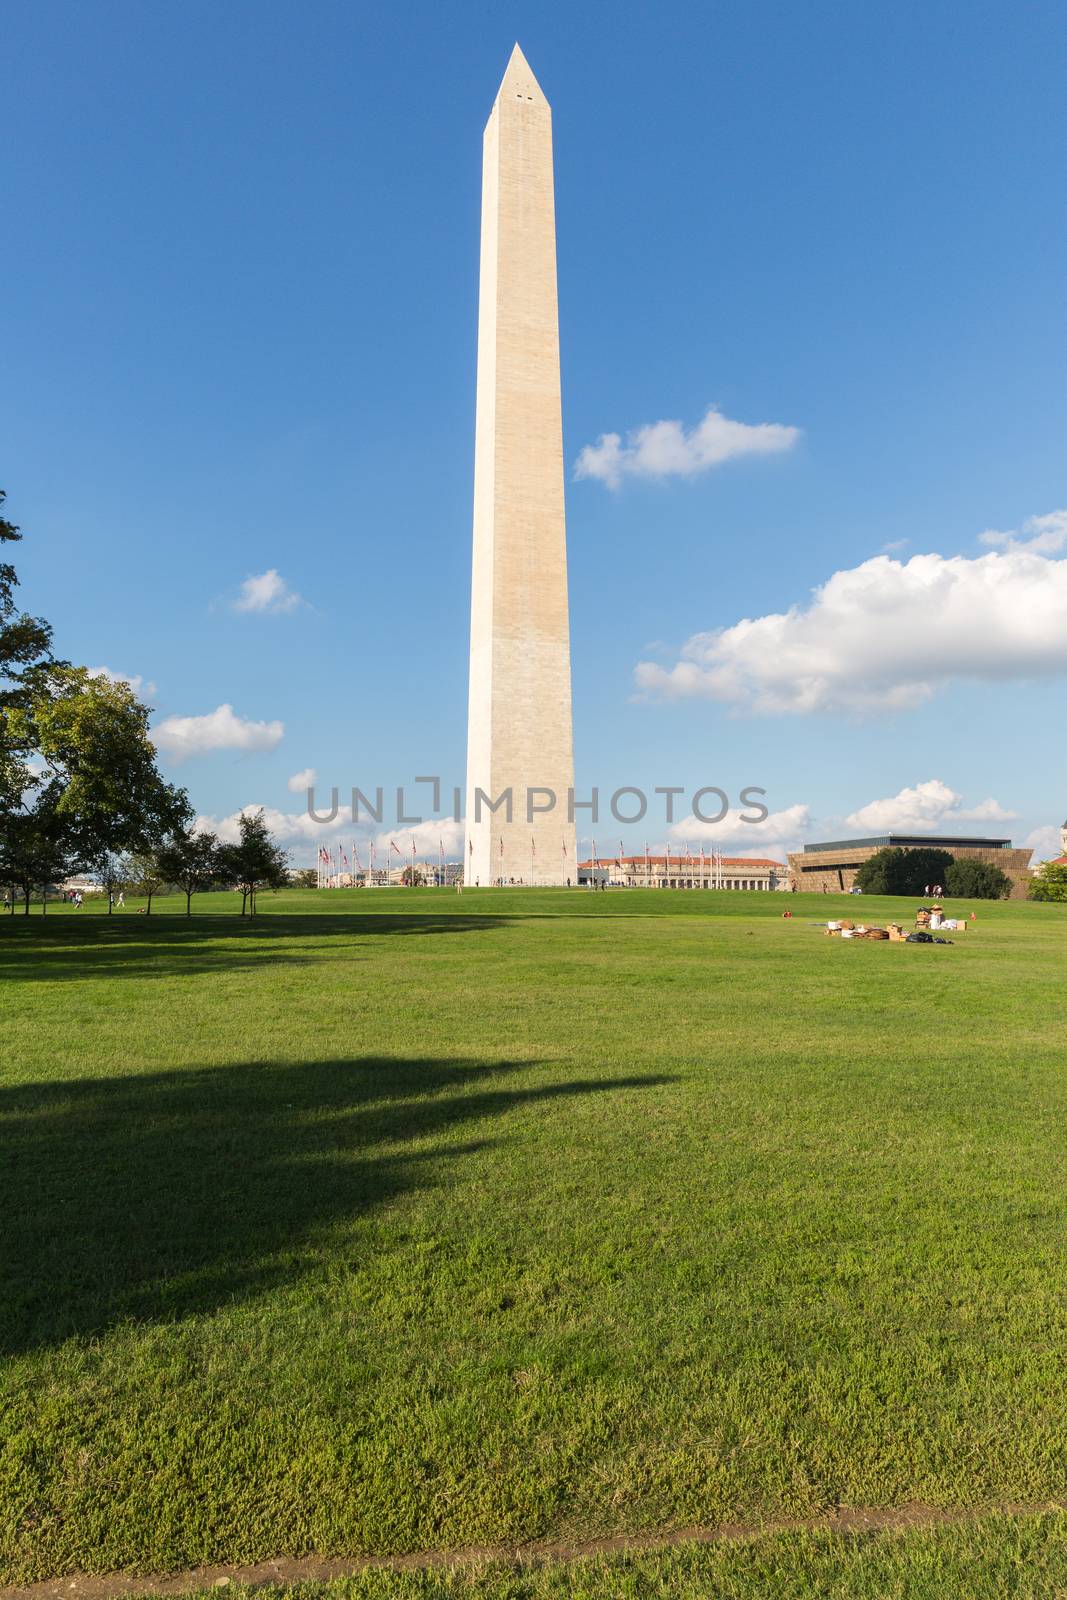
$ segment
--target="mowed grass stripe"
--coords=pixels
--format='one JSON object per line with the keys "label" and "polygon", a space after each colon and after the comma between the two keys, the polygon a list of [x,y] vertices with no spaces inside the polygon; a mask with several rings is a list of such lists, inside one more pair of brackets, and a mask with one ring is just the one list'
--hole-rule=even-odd
{"label": "mowed grass stripe", "polygon": [[[1064,1014],[1061,979],[1067,922],[1059,907],[981,905],[975,929],[950,948],[839,945],[806,925],[858,903],[815,898],[746,895],[385,892],[278,896],[254,926],[228,915],[233,897],[207,897],[199,919],[66,913],[4,920],[0,933],[4,1053],[0,1110],[5,1214],[0,1570],[13,1583],[74,1571],[157,1571],[302,1553],[353,1555],[819,1515],[837,1505],[965,1505],[1056,1498],[1064,1481]],[[903,908],[862,901],[868,917]]]}

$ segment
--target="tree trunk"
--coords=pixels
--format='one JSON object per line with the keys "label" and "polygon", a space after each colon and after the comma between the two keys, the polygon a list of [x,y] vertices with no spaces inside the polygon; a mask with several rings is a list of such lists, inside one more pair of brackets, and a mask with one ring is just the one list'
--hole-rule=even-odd
{"label": "tree trunk", "polygon": [[46,915],[47,909],[47,887],[42,885],[42,915]]}
{"label": "tree trunk", "polygon": [[246,906],[248,894],[247,886],[242,884],[242,904],[240,916],[244,917],[246,913]]}
{"label": "tree trunk", "polygon": [[24,884],[24,915],[29,917],[32,891],[32,884]]}
{"label": "tree trunk", "polygon": [[188,918],[191,914],[191,899],[192,889],[187,888],[186,892],[187,898],[187,908],[186,913]]}
{"label": "tree trunk", "polygon": [[147,894],[147,898],[146,915],[151,915],[152,891],[148,889]]}

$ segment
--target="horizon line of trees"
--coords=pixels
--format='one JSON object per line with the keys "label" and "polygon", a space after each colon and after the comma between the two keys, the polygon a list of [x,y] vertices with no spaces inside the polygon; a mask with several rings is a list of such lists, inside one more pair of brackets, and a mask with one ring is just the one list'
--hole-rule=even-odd
{"label": "horizon line of trees", "polygon": [[[148,725],[150,712],[129,686],[54,657],[52,628],[45,620],[20,611],[14,594],[19,582],[12,562],[0,563],[0,882],[9,891],[11,914],[20,896],[27,916],[35,889],[42,892],[42,910],[47,908],[47,888],[80,871],[98,878],[111,902],[118,887],[133,887],[150,901],[164,884],[183,889],[189,915],[193,893],[222,883],[242,890],[241,915],[255,916],[257,892],[286,882],[287,854],[274,843],[261,812],[239,818],[239,840],[226,844],[211,834],[193,831],[193,809],[185,791],[167,782],[159,772]],[[21,542],[21,530],[0,514],[0,546]],[[7,496],[0,490],[0,512]]]}

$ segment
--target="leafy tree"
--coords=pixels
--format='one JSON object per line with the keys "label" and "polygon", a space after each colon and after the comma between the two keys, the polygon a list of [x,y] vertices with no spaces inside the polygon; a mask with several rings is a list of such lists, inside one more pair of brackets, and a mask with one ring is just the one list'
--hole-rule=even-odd
{"label": "leafy tree", "polygon": [[856,875],[856,886],[866,893],[906,896],[922,895],[928,885],[935,883],[947,886],[947,874],[954,860],[948,851],[930,847],[906,848],[885,846],[860,865]]}
{"label": "leafy tree", "polygon": [[404,868],[401,874],[401,885],[419,887],[425,884],[425,875],[420,868],[409,865]]}
{"label": "leafy tree", "polygon": [[316,888],[318,881],[317,874],[314,868],[302,868],[291,871],[289,875],[289,882],[292,887],[307,888]]}
{"label": "leafy tree", "polygon": [[947,894],[961,898],[995,899],[1008,898],[1013,883],[1006,873],[994,864],[973,858],[954,859],[944,878],[944,886]]}
{"label": "leafy tree", "polygon": [[[17,611],[13,594],[18,581],[12,564],[0,562],[0,846],[7,872],[26,897],[28,884],[48,881],[78,866],[99,872],[109,884],[114,861],[126,849],[149,853],[192,816],[186,796],[161,778],[148,730],[148,709],[137,701],[130,688],[51,658],[51,630],[46,622]],[[20,540],[19,530],[0,516],[0,544]]]}
{"label": "leafy tree", "polygon": [[1029,898],[1034,901],[1067,903],[1067,862],[1047,861],[1033,879],[1029,888]]}
{"label": "leafy tree", "polygon": [[[18,585],[15,567],[4,560],[0,565],[0,817],[19,809],[22,795],[30,785],[32,774],[25,760],[30,748],[17,737],[8,715],[10,708],[24,704],[27,696],[26,678],[36,667],[50,659],[51,629],[43,619],[31,617],[17,609],[14,591]],[[0,546],[21,541],[22,535],[17,527],[0,515]],[[7,498],[0,490],[0,509]]]}
{"label": "leafy tree", "polygon": [[183,828],[173,835],[157,853],[157,864],[164,879],[182,889],[186,895],[186,915],[191,916],[191,898],[195,892],[210,889],[220,876],[220,845],[216,836],[209,832],[193,833]]}
{"label": "leafy tree", "polygon": [[7,710],[15,740],[38,756],[43,769],[35,785],[36,801],[64,821],[73,857],[99,872],[108,857],[129,849],[143,856],[158,847],[168,835],[187,823],[192,813],[185,793],[164,781],[156,765],[155,750],[148,732],[148,709],[137,700],[128,684],[93,676],[85,669],[57,663],[31,673],[25,702]]}
{"label": "leafy tree", "polygon": [[159,852],[152,850],[131,853],[128,859],[126,882],[132,893],[146,898],[146,914],[151,915],[152,899],[164,886],[166,879],[160,865]]}
{"label": "leafy tree", "polygon": [[242,891],[241,915],[255,916],[257,892],[263,887],[275,889],[285,886],[288,876],[288,854],[275,844],[269,832],[262,810],[252,813],[243,813],[239,819],[240,838],[238,843],[221,846],[219,852],[221,873],[239,885]]}
{"label": "leafy tree", "polygon": [[46,912],[48,886],[68,875],[74,865],[69,840],[63,821],[49,808],[39,805],[31,810],[23,809],[6,817],[0,835],[0,879],[22,894],[24,915],[28,915],[34,888],[42,890],[42,912]]}

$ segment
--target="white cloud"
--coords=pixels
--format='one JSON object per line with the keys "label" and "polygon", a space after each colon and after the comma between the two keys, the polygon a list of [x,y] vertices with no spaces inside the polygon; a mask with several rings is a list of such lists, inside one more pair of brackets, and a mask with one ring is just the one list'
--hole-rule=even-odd
{"label": "white cloud", "polygon": [[226,842],[237,842],[239,835],[239,821],[241,816],[262,812],[266,824],[275,841],[283,845],[302,843],[324,843],[333,838],[345,825],[346,820],[343,813],[331,823],[318,823],[306,813],[286,813],[276,808],[253,802],[222,818],[216,818],[206,814],[197,816],[193,826],[194,831],[210,831]]}
{"label": "white cloud", "polygon": [[446,859],[455,859],[462,856],[465,835],[464,824],[450,818],[432,819],[411,827],[382,831],[376,837],[376,865],[384,865],[386,853],[392,858],[391,865],[401,864],[391,846],[391,840],[395,842],[405,862],[410,860],[413,841],[418,859],[437,859],[440,845],[443,844]]}
{"label": "white cloud", "polygon": [[881,555],[835,574],[813,592],[811,603],[691,636],[670,668],[643,660],[634,671],[639,691],[668,698],[705,697],[750,714],[805,714],[828,711],[856,713],[913,709],[951,681],[1012,681],[1067,673],[1067,559],[1057,561],[1027,548],[1015,547],[973,558],[922,554],[903,562]]}
{"label": "white cloud", "polygon": [[847,816],[846,826],[862,834],[893,832],[927,833],[953,830],[960,824],[977,822],[1002,823],[1016,819],[1017,813],[1007,810],[991,797],[971,808],[964,807],[962,796],[939,779],[931,779],[900,790],[896,795],[872,801]]}
{"label": "white cloud", "polygon": [[[772,855],[781,859],[789,850],[796,849],[811,833],[813,823],[809,806],[799,803],[771,813],[760,823],[743,822],[741,809],[731,809],[719,824],[707,824],[691,814],[675,823],[668,830],[672,841],[688,842],[698,850],[700,846],[746,857],[761,857]],[[704,803],[706,810],[712,811],[713,803],[710,799]]]}
{"label": "white cloud", "polygon": [[979,542],[985,545],[1009,551],[1027,551],[1041,555],[1055,554],[1067,548],[1067,510],[1061,510],[1031,518],[1023,524],[1022,530],[1004,532],[996,530],[988,530],[979,535]]}
{"label": "white cloud", "polygon": [[201,716],[167,717],[152,730],[152,737],[157,747],[176,760],[217,750],[259,751],[273,749],[283,738],[284,724],[280,721],[255,721],[238,717],[230,704],[222,704],[215,711]]}
{"label": "white cloud", "polygon": [[128,675],[117,672],[106,666],[102,666],[92,667],[86,669],[90,677],[97,678],[102,678],[111,683],[124,683],[128,685],[134,695],[140,694],[142,690],[147,696],[152,696],[158,691],[155,683],[145,680],[140,674],[134,675]]}
{"label": "white cloud", "polygon": [[1062,845],[1060,829],[1053,825],[1044,825],[1036,828],[1029,833],[1024,841],[1024,845],[1033,849],[1035,862],[1058,858],[1064,853]]}
{"label": "white cloud", "polygon": [[728,419],[716,407],[711,407],[700,422],[687,431],[679,421],[663,420],[630,430],[624,444],[619,433],[602,434],[595,445],[586,445],[577,457],[575,478],[597,478],[613,489],[619,486],[624,476],[663,478],[671,476],[690,477],[742,456],[774,454],[789,450],[800,437],[800,428],[768,423],[749,425]]}
{"label": "white cloud", "polygon": [[[369,864],[371,835],[352,826],[351,812],[341,805],[337,817],[329,822],[319,822],[305,811],[291,813],[257,803],[248,803],[226,817],[216,818],[206,814],[196,817],[193,830],[214,832],[226,842],[236,842],[239,836],[239,820],[242,815],[262,812],[268,828],[278,843],[284,846],[315,846],[342,843],[347,849],[354,844],[363,869]],[[450,818],[425,821],[413,827],[382,830],[374,838],[376,868],[405,865],[411,860],[411,846],[414,838],[418,860],[437,860],[440,841],[444,846],[446,859],[456,860],[463,855],[464,826]],[[317,802],[324,808],[329,807],[328,795]],[[389,843],[395,840],[400,853],[399,858]]]}
{"label": "white cloud", "polygon": [[309,767],[290,776],[287,782],[287,789],[293,793],[306,793],[307,789],[315,784],[317,779],[316,769]]}
{"label": "white cloud", "polygon": [[233,609],[239,612],[279,614],[290,612],[303,603],[300,595],[291,589],[276,569],[269,569],[262,574],[250,576],[243,581],[238,597],[233,603]]}

